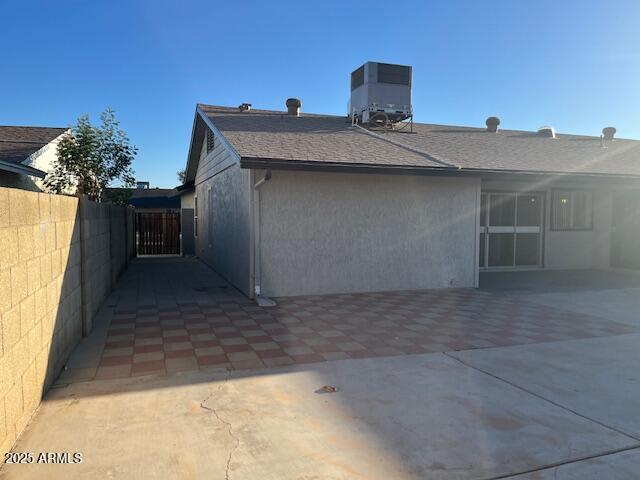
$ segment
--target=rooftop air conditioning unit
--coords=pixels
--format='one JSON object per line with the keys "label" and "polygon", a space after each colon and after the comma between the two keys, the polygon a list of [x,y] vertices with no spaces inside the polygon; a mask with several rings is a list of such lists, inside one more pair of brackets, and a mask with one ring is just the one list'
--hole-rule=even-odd
{"label": "rooftop air conditioning unit", "polygon": [[411,93],[412,75],[412,67],[407,66],[373,62],[368,62],[351,73],[351,92],[348,115],[355,121],[366,124],[377,123],[395,123],[412,117]]}

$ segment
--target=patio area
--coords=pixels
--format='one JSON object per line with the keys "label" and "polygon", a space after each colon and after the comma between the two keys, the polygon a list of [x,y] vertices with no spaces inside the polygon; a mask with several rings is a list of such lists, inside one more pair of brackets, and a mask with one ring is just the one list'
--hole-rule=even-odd
{"label": "patio area", "polygon": [[[478,289],[382,293],[277,299],[278,307],[263,309],[255,306],[200,261],[180,259],[147,259],[134,262],[101,312],[94,333],[79,344],[68,365],[15,445],[14,452],[75,452],[82,455],[82,463],[4,465],[0,478],[35,479],[53,475],[68,478],[190,478],[275,479],[332,478],[475,480],[479,479],[589,478],[634,479],[640,464],[640,422],[636,421],[640,330],[637,325],[638,287],[541,293],[520,289],[517,293]],[[592,295],[600,305],[595,317],[579,310]]]}
{"label": "patio area", "polygon": [[636,332],[634,326],[610,319],[528,301],[521,295],[506,295],[498,288],[476,290],[464,289],[313,296],[276,299],[277,307],[263,309],[247,299],[207,266],[196,260],[175,258],[161,259],[140,259],[133,263],[100,313],[94,332],[78,346],[58,381],[58,385],[82,381],[211,369],[240,370],[358,358],[367,358],[466,350],[608,336]]}

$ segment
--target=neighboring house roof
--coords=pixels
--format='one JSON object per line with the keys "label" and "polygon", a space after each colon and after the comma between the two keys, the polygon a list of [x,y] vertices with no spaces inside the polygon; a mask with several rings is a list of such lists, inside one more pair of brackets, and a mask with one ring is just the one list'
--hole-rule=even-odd
{"label": "neighboring house roof", "polygon": [[32,155],[37,152],[49,143],[67,131],[69,129],[63,128],[33,127],[14,126],[0,126],[0,170],[4,170],[43,178],[47,173],[23,164]]}
{"label": "neighboring house roof", "polygon": [[[140,189],[130,189],[131,195],[127,202],[130,205],[140,208],[180,208],[181,203],[180,196],[180,192],[176,189],[162,189],[158,188]],[[116,188],[109,188],[107,191],[115,192],[124,189]]]}
{"label": "neighboring house roof", "polygon": [[[501,130],[497,133],[488,132],[485,128],[477,128],[414,123],[412,133],[396,131],[374,132],[352,125],[346,116],[303,114],[298,117],[275,111],[253,110],[241,112],[236,108],[201,105],[197,109],[198,114],[220,131],[240,157],[241,166],[251,168],[320,167],[363,166],[386,168],[519,173],[640,176],[640,141],[621,139],[605,142],[603,148],[599,137],[558,134],[556,139],[539,136],[536,132]],[[189,179],[193,179],[194,141],[192,137],[188,174]],[[198,132],[195,124],[194,135]]]}

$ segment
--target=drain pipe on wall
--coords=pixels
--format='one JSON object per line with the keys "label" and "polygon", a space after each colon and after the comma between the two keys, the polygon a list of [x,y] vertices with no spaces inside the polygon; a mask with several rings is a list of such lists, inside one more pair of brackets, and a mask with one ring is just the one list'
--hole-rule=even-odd
{"label": "drain pipe on wall", "polygon": [[271,170],[266,170],[264,177],[258,181],[253,185],[254,193],[253,199],[254,203],[254,294],[256,303],[260,306],[265,307],[271,307],[277,304],[267,297],[262,296],[261,289],[262,272],[261,265],[261,207],[260,190],[263,185],[271,179],[272,175]]}

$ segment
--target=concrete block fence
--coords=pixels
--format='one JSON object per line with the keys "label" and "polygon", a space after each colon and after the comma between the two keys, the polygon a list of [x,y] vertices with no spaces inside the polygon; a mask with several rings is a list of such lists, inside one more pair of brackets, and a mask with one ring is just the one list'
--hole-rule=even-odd
{"label": "concrete block fence", "polygon": [[0,187],[0,453],[9,451],[37,408],[44,393],[59,374],[75,345],[91,331],[93,319],[135,252],[133,208],[104,203],[95,203],[83,198],[47,194]]}

